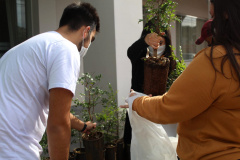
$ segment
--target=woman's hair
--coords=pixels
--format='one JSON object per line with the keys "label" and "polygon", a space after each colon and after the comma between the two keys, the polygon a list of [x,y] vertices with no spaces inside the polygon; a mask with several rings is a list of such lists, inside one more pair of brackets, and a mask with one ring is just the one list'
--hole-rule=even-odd
{"label": "woman's hair", "polygon": [[[236,56],[240,56],[240,52],[236,53],[233,51],[233,47],[239,51],[240,51],[240,0],[231,0],[227,1],[223,0],[211,0],[214,6],[214,18],[212,23],[213,27],[214,43],[217,45],[223,45],[227,52],[225,56],[223,58],[221,64],[221,72],[224,76],[223,67],[227,60],[229,60],[235,71],[237,75],[239,83],[240,85],[240,66],[237,61]],[[216,67],[214,66],[213,61],[212,50],[210,55],[212,64],[215,70],[217,71]],[[213,51],[213,46],[212,49]]]}
{"label": "woman's hair", "polygon": [[[163,56],[164,55],[167,57],[171,56],[172,50],[172,48],[170,46],[172,45],[171,36],[170,30],[166,30],[168,31],[165,31],[165,36],[163,36],[165,40],[166,46]],[[146,23],[142,32],[141,37],[145,37],[147,34],[151,33],[150,31],[145,29],[146,27],[152,25],[152,22],[150,21],[147,23]]]}

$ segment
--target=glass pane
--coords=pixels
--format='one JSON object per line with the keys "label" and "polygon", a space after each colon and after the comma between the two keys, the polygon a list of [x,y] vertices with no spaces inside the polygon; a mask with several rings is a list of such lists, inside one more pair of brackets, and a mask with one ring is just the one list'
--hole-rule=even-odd
{"label": "glass pane", "polygon": [[25,5],[25,0],[16,0],[16,5],[17,21],[17,34],[18,34],[17,38],[17,42],[20,43],[25,40],[27,39],[26,26],[26,20]]}
{"label": "glass pane", "polygon": [[191,61],[194,57],[197,52],[206,47],[208,46],[204,43],[200,45],[196,45],[195,42],[200,36],[201,34],[201,29],[205,21],[205,20],[195,17],[186,15],[187,16],[179,16],[181,20],[181,23],[177,22],[177,32],[176,30],[177,35],[176,40],[177,44],[176,49],[177,56],[179,56],[180,55],[179,46],[181,46],[184,60],[188,60]]}
{"label": "glass pane", "polygon": [[[0,0],[0,13],[1,17],[0,30],[0,57],[8,50],[12,47],[24,41],[28,38],[27,35],[27,28],[28,30],[27,24],[26,13],[27,15],[26,8],[26,0]],[[29,22],[27,23],[30,23],[30,19]]]}
{"label": "glass pane", "polygon": [[0,30],[0,57],[10,48],[10,44],[9,41],[10,41],[8,25],[7,16],[6,5],[5,0],[0,0],[0,13],[1,17]]}
{"label": "glass pane", "polygon": [[194,57],[196,50],[195,43],[194,43],[196,39],[196,19],[195,17],[191,17],[187,16],[183,18],[182,25],[182,44],[183,58],[186,59],[192,59]]}

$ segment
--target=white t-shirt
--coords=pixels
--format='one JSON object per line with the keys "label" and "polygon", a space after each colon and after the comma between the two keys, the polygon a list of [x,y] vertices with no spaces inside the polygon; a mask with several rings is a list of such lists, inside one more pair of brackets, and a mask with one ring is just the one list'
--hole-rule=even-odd
{"label": "white t-shirt", "polygon": [[8,51],[0,60],[0,131],[0,160],[6,159],[11,160],[34,160],[39,159],[42,149],[39,143],[46,128],[49,109],[49,89],[54,88],[64,88],[70,90],[73,94],[75,93],[76,83],[79,76],[80,68],[80,56],[76,45],[63,37],[58,32],[53,31],[41,34],[40,34],[22,43]]}

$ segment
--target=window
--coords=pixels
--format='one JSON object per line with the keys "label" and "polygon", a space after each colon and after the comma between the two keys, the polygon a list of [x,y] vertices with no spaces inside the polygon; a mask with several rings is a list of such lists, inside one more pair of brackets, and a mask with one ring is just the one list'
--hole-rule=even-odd
{"label": "window", "polygon": [[[33,8],[37,2],[36,0],[0,0],[0,9],[1,21],[4,22],[0,24],[0,57],[5,53],[11,48],[20,43],[24,41],[30,37],[34,35],[33,28],[33,14],[34,16],[38,12],[37,8],[35,14],[32,13]],[[37,22],[34,26],[38,26]],[[36,29],[36,32],[38,32],[38,29]]]}
{"label": "window", "polygon": [[183,53],[183,59],[187,62],[192,60],[197,52],[206,47],[207,47],[207,45],[204,41],[201,45],[196,45],[195,42],[200,36],[201,34],[201,29],[206,20],[191,16],[185,15],[187,16],[179,16],[179,17],[181,20],[181,22],[176,22],[176,53],[178,57],[180,54],[180,45]]}
{"label": "window", "polygon": [[5,0],[0,0],[0,15],[2,16],[1,20],[0,29],[0,58],[10,47],[10,38],[8,32],[8,25],[7,20],[6,7]]}

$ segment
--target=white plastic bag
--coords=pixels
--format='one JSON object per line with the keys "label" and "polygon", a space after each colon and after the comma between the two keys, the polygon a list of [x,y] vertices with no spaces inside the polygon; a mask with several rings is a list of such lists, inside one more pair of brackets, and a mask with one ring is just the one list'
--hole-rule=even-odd
{"label": "white plastic bag", "polygon": [[150,121],[144,118],[139,116],[135,111],[132,111],[132,103],[136,98],[144,95],[144,94],[136,92],[137,95],[133,97],[129,97],[126,101],[128,102],[129,106],[129,117],[132,129],[131,153],[131,160],[177,160],[177,157],[176,152],[166,132],[162,126],[161,124],[157,124]]}

